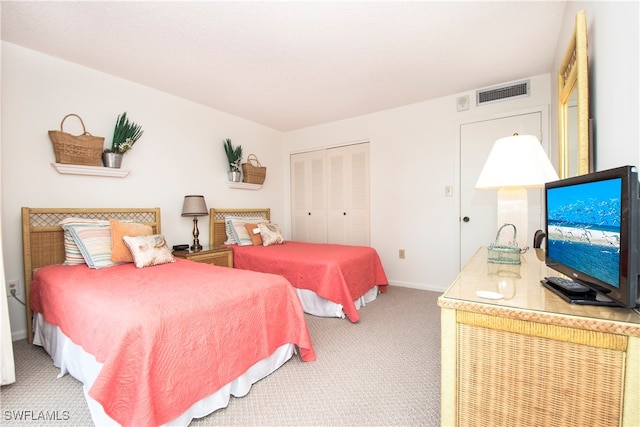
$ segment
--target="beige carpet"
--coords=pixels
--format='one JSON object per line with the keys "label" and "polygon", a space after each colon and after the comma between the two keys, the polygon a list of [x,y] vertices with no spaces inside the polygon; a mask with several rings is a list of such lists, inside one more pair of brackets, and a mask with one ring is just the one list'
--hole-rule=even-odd
{"label": "beige carpet", "polygon": [[[306,315],[317,356],[316,362],[302,363],[296,355],[277,371],[254,385],[248,395],[242,398],[232,397],[228,406],[204,418],[192,421],[193,426],[440,426],[440,314],[437,302],[438,293],[391,286],[388,292],[361,309],[361,320],[355,325],[345,319],[320,318]],[[56,378],[58,371],[45,351],[22,340],[14,343],[17,382],[0,389],[0,425],[49,426],[78,426],[93,425],[82,391],[82,385],[70,376]],[[54,419],[48,421],[38,420],[44,416]],[[20,416],[29,418],[19,422]]]}

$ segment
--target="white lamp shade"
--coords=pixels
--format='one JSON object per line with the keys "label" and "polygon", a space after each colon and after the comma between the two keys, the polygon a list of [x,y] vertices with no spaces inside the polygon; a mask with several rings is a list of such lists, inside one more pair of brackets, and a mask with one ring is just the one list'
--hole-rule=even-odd
{"label": "white lamp shade", "polygon": [[558,180],[558,175],[537,138],[531,135],[516,135],[503,138],[496,141],[489,155],[476,184],[475,189],[498,189],[502,187],[515,187],[532,188],[541,187],[547,182]]}
{"label": "white lamp shade", "polygon": [[208,215],[207,207],[203,195],[187,195],[184,199],[182,211],[182,216],[203,216]]}

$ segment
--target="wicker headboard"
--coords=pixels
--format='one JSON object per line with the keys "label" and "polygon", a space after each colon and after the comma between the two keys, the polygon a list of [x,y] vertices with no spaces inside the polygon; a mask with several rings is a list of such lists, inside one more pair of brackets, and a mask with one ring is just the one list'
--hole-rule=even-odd
{"label": "wicker headboard", "polygon": [[225,216],[235,216],[247,218],[258,217],[270,220],[270,208],[240,209],[228,209],[210,208],[210,237],[209,241],[211,247],[218,247],[223,245],[226,239],[225,221],[224,220]]}
{"label": "wicker headboard", "polygon": [[27,324],[27,333],[29,342],[33,342],[32,315],[29,302],[31,284],[34,270],[43,266],[62,263],[65,258],[63,229],[57,224],[66,217],[75,217],[91,219],[102,219],[106,220],[113,219],[133,221],[150,225],[156,234],[160,234],[160,208],[36,208],[22,207],[22,216],[23,257]]}

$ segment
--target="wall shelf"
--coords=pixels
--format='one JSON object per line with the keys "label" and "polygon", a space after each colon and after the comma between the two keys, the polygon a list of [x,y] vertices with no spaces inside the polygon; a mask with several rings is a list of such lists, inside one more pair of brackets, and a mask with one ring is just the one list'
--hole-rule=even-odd
{"label": "wall shelf", "polygon": [[61,174],[87,175],[94,176],[116,177],[121,178],[127,176],[131,171],[118,168],[110,168],[99,166],[92,166],[78,165],[55,163],[50,164]]}
{"label": "wall shelf", "polygon": [[261,184],[254,184],[241,182],[237,182],[227,181],[227,186],[230,188],[240,189],[253,190],[258,190],[263,187],[262,186]]}

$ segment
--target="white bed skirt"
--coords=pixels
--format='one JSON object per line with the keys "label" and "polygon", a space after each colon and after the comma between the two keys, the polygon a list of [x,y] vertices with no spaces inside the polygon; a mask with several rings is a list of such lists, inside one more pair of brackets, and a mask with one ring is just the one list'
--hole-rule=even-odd
{"label": "white bed skirt", "polygon": [[[89,391],[102,366],[93,356],[71,341],[57,326],[47,323],[41,314],[36,313],[34,321],[35,327],[34,344],[44,347],[53,360],[54,365],[61,370],[59,377],[69,374],[83,383],[83,390],[94,424],[98,426],[115,426],[119,424],[107,415],[100,404],[89,396]],[[283,344],[272,355],[258,362],[251,367],[240,377],[224,386],[215,393],[195,403],[185,412],[175,419],[164,425],[169,426],[186,426],[195,418],[200,418],[206,416],[219,409],[227,406],[231,395],[238,397],[245,396],[249,391],[252,384],[267,376],[288,361],[295,352],[295,344]]]}
{"label": "white bed skirt", "polygon": [[[335,317],[344,318],[343,306],[319,296],[313,291],[305,289],[295,288],[303,307],[304,312],[310,314],[321,317]],[[359,298],[353,301],[357,310],[368,303],[376,299],[378,294],[378,286],[376,285]]]}

